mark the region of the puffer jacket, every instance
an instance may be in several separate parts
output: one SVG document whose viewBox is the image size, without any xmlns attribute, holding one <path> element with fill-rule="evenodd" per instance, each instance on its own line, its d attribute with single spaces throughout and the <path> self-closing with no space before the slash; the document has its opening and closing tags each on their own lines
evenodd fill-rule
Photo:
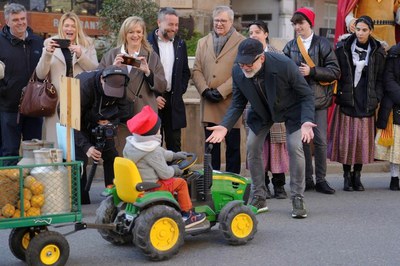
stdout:
<svg viewBox="0 0 400 266">
<path fill-rule="evenodd" d="M 330 85 L 324 86 L 318 82 L 331 82 L 340 78 L 340 70 L 336 56 L 328 40 L 325 38 L 314 34 L 312 39 L 310 48 L 308 49 L 308 53 L 316 66 L 310 70 L 310 75 L 305 78 L 307 82 L 314 92 L 315 102 L 315 110 L 327 109 L 332 103 L 333 86 Z M 293 39 L 287 43 L 283 50 L 284 54 L 289 57 L 299 66 L 303 63 L 307 63 L 303 57 L 297 44 L 297 39 Z"/>
<path fill-rule="evenodd" d="M 4 78 L 0 80 L 0 111 L 5 112 L 18 112 L 18 107 L 22 90 L 27 84 L 38 62 L 42 52 L 43 40 L 40 36 L 34 34 L 28 26 L 27 31 L 28 35 L 24 40 L 17 38 L 10 33 L 10 29 L 6 24 L 3 28 L 0 34 L 0 60 L 5 64 L 5 73 Z"/>
<path fill-rule="evenodd" d="M 369 55 L 368 72 L 368 83 L 366 91 L 367 106 L 365 108 L 364 114 L 357 113 L 355 109 L 354 90 L 354 71 L 351 48 L 352 43 L 356 38 L 355 34 L 348 35 L 347 34 L 340 37 L 335 51 L 338 59 L 342 74 L 339 81 L 336 102 L 340 107 L 341 112 L 352 117 L 361 117 L 374 115 L 376 109 L 383 95 L 383 78 L 385 59 L 385 52 L 379 41 L 378 41 L 371 37 L 370 38 L 371 51 Z"/>
<path fill-rule="evenodd" d="M 386 128 L 390 112 L 393 110 L 393 123 L 399 125 L 400 125 L 400 43 L 392 47 L 388 52 L 386 60 L 384 76 L 384 95 L 380 105 L 377 122 L 376 124 L 377 128 L 383 129 Z"/>
</svg>

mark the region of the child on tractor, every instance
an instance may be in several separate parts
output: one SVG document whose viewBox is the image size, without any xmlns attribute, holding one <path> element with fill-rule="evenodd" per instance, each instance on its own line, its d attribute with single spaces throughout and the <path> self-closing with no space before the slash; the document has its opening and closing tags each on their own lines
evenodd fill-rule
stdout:
<svg viewBox="0 0 400 266">
<path fill-rule="evenodd" d="M 176 165 L 169 165 L 166 163 L 179 159 L 186 159 L 186 152 L 179 152 L 175 153 L 169 150 L 164 149 L 161 145 L 161 139 L 160 130 L 161 120 L 151 107 L 147 105 L 127 122 L 127 126 L 132 135 L 127 137 L 125 146 L 123 152 L 123 156 L 133 161 L 136 165 L 144 182 L 152 182 L 160 184 L 160 187 L 154 190 L 165 190 L 177 195 L 177 199 L 182 211 L 182 216 L 185 223 L 185 228 L 190 228 L 206 220 L 206 215 L 203 213 L 197 213 L 192 210 L 192 203 L 189 194 L 187 183 L 183 178 L 177 178 L 184 172 Z"/>
</svg>

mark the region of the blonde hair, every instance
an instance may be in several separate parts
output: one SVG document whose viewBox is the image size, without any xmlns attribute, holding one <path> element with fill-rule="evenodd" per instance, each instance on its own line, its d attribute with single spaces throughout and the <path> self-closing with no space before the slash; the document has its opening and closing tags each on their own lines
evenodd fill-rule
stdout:
<svg viewBox="0 0 400 266">
<path fill-rule="evenodd" d="M 64 14 L 61 16 L 58 27 L 58 35 L 62 38 L 66 38 L 66 37 L 62 29 L 63 27 L 64 22 L 68 19 L 70 19 L 74 21 L 76 30 L 76 44 L 87 48 L 93 44 L 93 40 L 88 36 L 86 34 L 83 30 L 81 22 L 78 16 L 73 12 L 68 12 Z"/>
<path fill-rule="evenodd" d="M 143 37 L 141 42 L 141 46 L 150 53 L 152 50 L 152 48 L 150 44 L 147 40 L 147 35 L 146 26 L 144 21 L 141 17 L 135 16 L 131 16 L 127 18 L 126 18 L 124 22 L 122 24 L 119 33 L 117 42 L 117 46 L 123 46 L 121 45 L 127 46 L 126 36 L 129 31 L 131 27 L 137 26 L 137 25 L 141 27 L 143 32 Z"/>
</svg>

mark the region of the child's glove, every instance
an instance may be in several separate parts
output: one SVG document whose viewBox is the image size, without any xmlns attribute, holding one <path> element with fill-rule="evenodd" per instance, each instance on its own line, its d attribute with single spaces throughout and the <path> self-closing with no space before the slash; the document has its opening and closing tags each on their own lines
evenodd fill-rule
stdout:
<svg viewBox="0 0 400 266">
<path fill-rule="evenodd" d="M 173 167 L 174 171 L 174 176 L 181 176 L 183 174 L 183 170 L 180 169 L 178 165 L 170 165 Z"/>
<path fill-rule="evenodd" d="M 187 153 L 185 152 L 177 152 L 173 154 L 173 158 L 171 159 L 175 160 L 180 159 L 185 160 L 187 157 Z"/>
</svg>

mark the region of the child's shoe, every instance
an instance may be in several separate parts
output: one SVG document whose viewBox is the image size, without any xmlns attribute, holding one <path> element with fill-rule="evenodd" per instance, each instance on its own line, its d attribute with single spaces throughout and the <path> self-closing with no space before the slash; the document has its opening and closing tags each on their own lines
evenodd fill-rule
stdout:
<svg viewBox="0 0 400 266">
<path fill-rule="evenodd" d="M 206 220 L 206 215 L 203 213 L 197 213 L 191 210 L 187 212 L 182 212 L 182 217 L 184 221 L 185 225 L 185 228 L 190 228 L 201 223 Z"/>
</svg>

